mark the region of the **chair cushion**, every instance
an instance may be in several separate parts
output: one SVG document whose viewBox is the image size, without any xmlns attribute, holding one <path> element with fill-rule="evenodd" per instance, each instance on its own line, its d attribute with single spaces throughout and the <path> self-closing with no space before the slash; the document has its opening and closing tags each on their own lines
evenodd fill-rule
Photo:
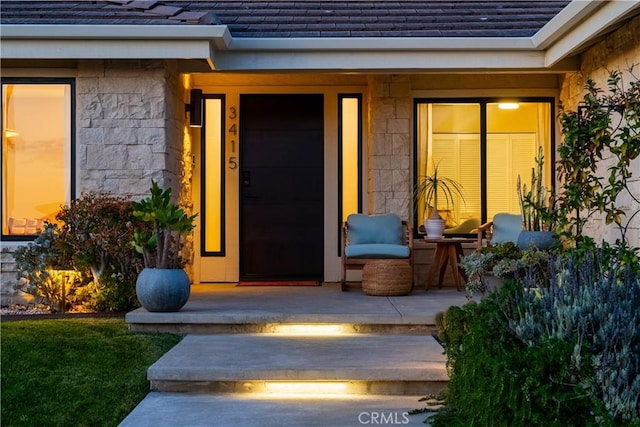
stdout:
<svg viewBox="0 0 640 427">
<path fill-rule="evenodd" d="M 518 237 L 522 229 L 522 219 L 520 214 L 498 213 L 493 217 L 493 233 L 491 239 L 491 244 L 495 244 L 511 242 L 517 244 Z"/>
<path fill-rule="evenodd" d="M 348 258 L 408 258 L 410 255 L 410 249 L 408 246 L 393 244 L 381 244 L 364 244 L 348 245 L 345 249 L 345 256 Z"/>
<path fill-rule="evenodd" d="M 347 217 L 349 245 L 370 244 L 376 243 L 381 244 L 401 245 L 403 234 L 402 222 L 398 216 L 394 214 L 373 215 L 357 214 L 352 214 Z"/>
</svg>

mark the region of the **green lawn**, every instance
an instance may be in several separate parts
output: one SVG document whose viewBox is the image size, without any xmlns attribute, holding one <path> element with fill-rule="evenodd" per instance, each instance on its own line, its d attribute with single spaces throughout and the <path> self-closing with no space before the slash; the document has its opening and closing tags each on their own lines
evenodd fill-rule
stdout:
<svg viewBox="0 0 640 427">
<path fill-rule="evenodd" d="M 35 320 L 4 322 L 0 325 L 1 339 L 1 389 L 1 426 L 116 426 L 147 394 L 149 387 L 146 377 L 146 369 L 180 340 L 180 336 L 168 334 L 142 334 L 128 331 L 124 319 L 102 318 L 83 319 Z"/>
</svg>

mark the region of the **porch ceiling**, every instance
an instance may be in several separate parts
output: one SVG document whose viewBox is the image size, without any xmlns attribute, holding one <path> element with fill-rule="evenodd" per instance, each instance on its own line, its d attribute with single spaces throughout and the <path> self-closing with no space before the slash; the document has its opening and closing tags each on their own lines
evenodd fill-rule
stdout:
<svg viewBox="0 0 640 427">
<path fill-rule="evenodd" d="M 142 58 L 181 59 L 183 71 L 300 71 L 337 72 L 498 71 L 530 71 L 553 72 L 576 70 L 578 65 L 575 55 L 626 20 L 640 13 L 640 3 L 623 0 L 599 1 L 467 1 L 463 2 L 447 1 L 284 1 L 261 2 L 223 1 L 147 1 L 109 0 L 89 2 L 64 0 L 48 1 L 22 0 L 3 0 L 0 4 L 2 31 L 2 59 L 18 60 L 37 59 L 121 59 Z"/>
</svg>

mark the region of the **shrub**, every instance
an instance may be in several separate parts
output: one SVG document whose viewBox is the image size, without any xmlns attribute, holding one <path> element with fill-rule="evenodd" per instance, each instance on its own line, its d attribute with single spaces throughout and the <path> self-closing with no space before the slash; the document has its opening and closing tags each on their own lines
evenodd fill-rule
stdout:
<svg viewBox="0 0 640 427">
<path fill-rule="evenodd" d="M 533 274 L 539 283 L 547 283 L 549 275 L 549 265 L 552 256 L 551 252 L 538 250 L 534 248 L 521 250 L 512 242 L 488 245 L 461 258 L 461 265 L 469 278 L 466 287 L 469 294 L 486 292 L 487 288 L 485 281 L 485 275 L 491 275 L 503 279 L 507 279 L 526 274 Z"/>
<path fill-rule="evenodd" d="M 567 374 L 565 370 L 569 355 L 567 342 L 559 340 L 549 340 L 540 346 L 528 347 L 510 331 L 508 325 L 509 313 L 504 311 L 505 301 L 511 300 L 521 291 L 514 281 L 508 280 L 499 291 L 490 294 L 479 303 L 468 303 L 463 308 L 453 307 L 447 310 L 444 333 L 440 336 L 445 343 L 451 380 L 448 389 L 446 410 L 430 419 L 434 426 L 475 426 L 530 425 L 534 426 L 573 425 L 587 425 L 594 402 L 582 391 L 572 385 L 567 386 L 562 381 L 554 382 L 551 378 L 563 379 Z"/>
<path fill-rule="evenodd" d="M 44 298 L 56 308 L 60 303 L 62 281 L 51 272 L 63 265 L 65 270 L 74 269 L 80 272 L 83 279 L 70 288 L 66 301 L 99 311 L 121 311 L 137 306 L 135 291 L 135 282 L 142 265 L 142 258 L 131 245 L 135 228 L 145 229 L 133 215 L 133 203 L 127 199 L 106 193 L 91 192 L 85 194 L 60 210 L 56 217 L 60 225 L 48 224 L 32 243 L 17 250 L 14 255 L 21 279 L 20 286 L 24 291 Z"/>
<path fill-rule="evenodd" d="M 606 246 L 598 251 L 573 251 L 558 259 L 547 286 L 541 286 L 533 272 L 518 275 L 518 282 L 508 279 L 499 291 L 489 294 L 479 303 L 469 303 L 462 307 L 451 307 L 442 318 L 440 336 L 445 346 L 451 378 L 447 398 L 447 410 L 430 419 L 434 426 L 483 426 L 506 425 L 557 426 L 563 425 L 640 426 L 640 278 L 636 251 L 623 248 L 613 248 Z"/>
<path fill-rule="evenodd" d="M 73 268 L 70 262 L 71 255 L 65 246 L 60 244 L 58 226 L 46 221 L 43 228 L 34 240 L 25 246 L 18 247 L 12 254 L 16 263 L 17 275 L 18 280 L 15 289 L 30 294 L 49 306 L 52 311 L 64 311 L 66 307 L 66 302 L 75 299 L 75 295 L 81 285 L 81 274 L 70 273 Z"/>
<path fill-rule="evenodd" d="M 550 286 L 534 292 L 525 292 L 520 294 L 522 310 L 510 319 L 510 328 L 516 336 L 530 347 L 536 347 L 546 340 L 554 339 L 573 344 L 567 353 L 571 356 L 568 360 L 567 368 L 573 375 L 563 380 L 581 387 L 593 398 L 601 401 L 612 420 L 627 422 L 640 419 L 640 278 L 637 274 L 638 263 L 621 263 L 620 259 L 629 259 L 628 249 L 621 248 L 616 251 L 606 246 L 596 251 L 584 252 L 571 251 L 559 259 Z M 536 286 L 534 282 L 524 280 L 524 288 Z"/>
<path fill-rule="evenodd" d="M 139 222 L 133 215 L 133 202 L 124 197 L 115 196 L 105 192 L 90 192 L 84 194 L 69 205 L 62 208 L 55 218 L 62 223 L 60 230 L 60 242 L 73 253 L 72 262 L 78 270 L 90 270 L 93 277 L 93 291 L 87 304 L 93 309 L 119 311 L 134 307 L 137 303 L 135 295 L 135 282 L 142 265 L 142 260 L 130 243 L 133 239 L 133 233 Z"/>
</svg>

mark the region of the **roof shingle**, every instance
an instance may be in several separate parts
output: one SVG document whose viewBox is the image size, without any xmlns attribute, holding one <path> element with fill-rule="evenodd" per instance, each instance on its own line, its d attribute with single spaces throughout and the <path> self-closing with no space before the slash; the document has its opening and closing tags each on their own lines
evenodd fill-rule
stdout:
<svg viewBox="0 0 640 427">
<path fill-rule="evenodd" d="M 212 1 L 184 1 L 101 0 L 95 1 L 49 0 L 1 0 L 0 5 L 0 24 L 165 25 L 169 24 L 188 25 L 226 24 L 234 37 L 254 38 L 259 37 L 287 38 L 292 37 L 531 37 L 568 4 L 569 0 L 529 1 L 486 0 L 482 1 L 420 1 L 406 0 L 384 1 L 340 0 L 310 1 L 240 1 L 234 0 Z"/>
</svg>

